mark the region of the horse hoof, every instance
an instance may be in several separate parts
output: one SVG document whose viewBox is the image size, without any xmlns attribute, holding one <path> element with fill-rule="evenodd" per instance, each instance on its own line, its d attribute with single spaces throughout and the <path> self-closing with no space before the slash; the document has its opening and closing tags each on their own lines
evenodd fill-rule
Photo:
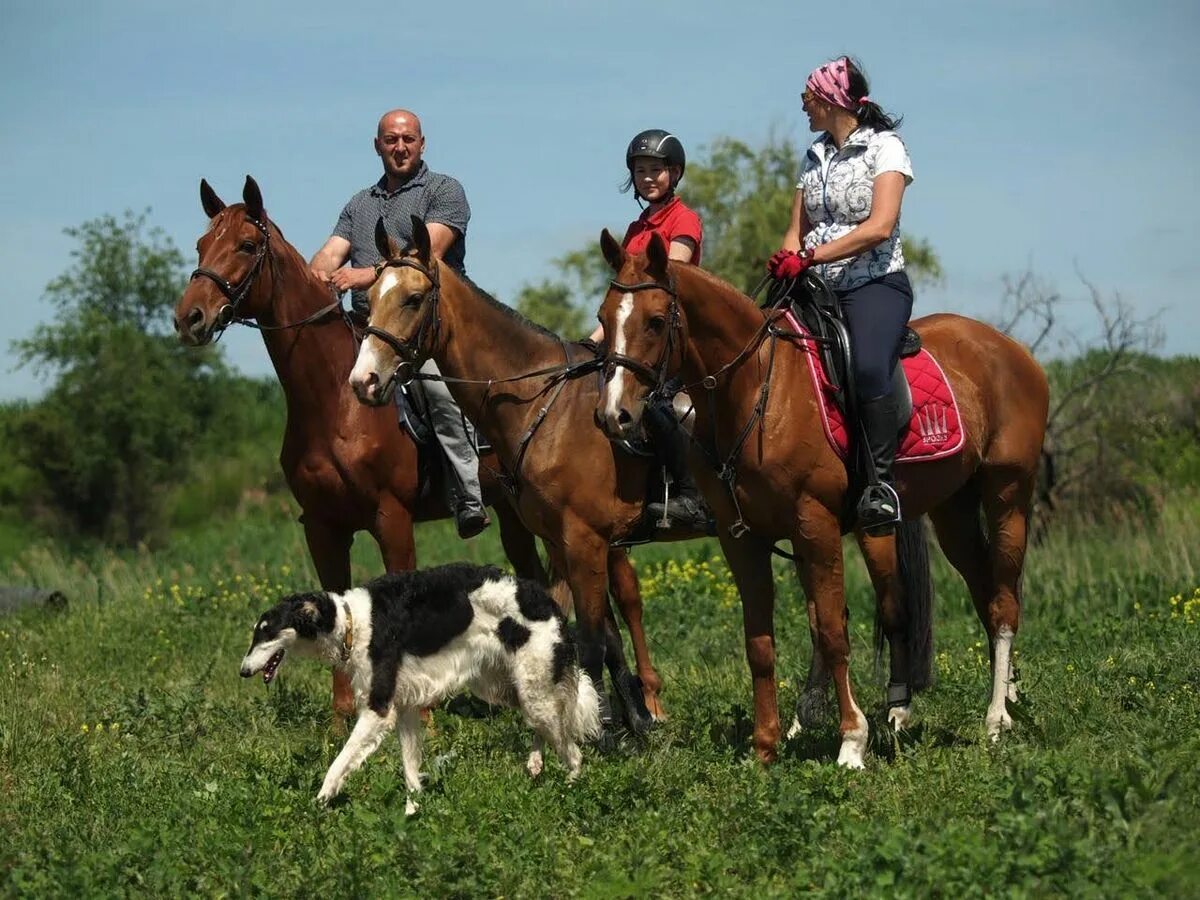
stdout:
<svg viewBox="0 0 1200 900">
<path fill-rule="evenodd" d="M 911 717 L 911 708 L 903 705 L 889 709 L 887 715 L 887 721 L 893 728 L 894 732 L 899 733 L 907 728 Z"/>
<path fill-rule="evenodd" d="M 613 722 L 603 722 L 601 728 L 599 735 L 595 738 L 595 747 L 603 754 L 613 753 L 619 745 L 619 738 L 618 731 Z"/>
<path fill-rule="evenodd" d="M 828 698 L 827 691 L 823 688 L 806 689 L 797 700 L 795 708 L 795 717 L 802 726 L 812 727 L 819 725 L 828 718 Z"/>
<path fill-rule="evenodd" d="M 1002 733 L 1012 729 L 1013 725 L 1013 720 L 1006 710 L 995 716 L 989 714 L 986 721 L 988 737 L 994 743 L 998 742 Z"/>
<path fill-rule="evenodd" d="M 641 680 L 636 675 L 626 674 L 615 680 L 616 701 L 621 710 L 622 717 L 631 732 L 639 736 L 646 734 L 654 724 L 654 720 L 645 703 Z"/>
</svg>

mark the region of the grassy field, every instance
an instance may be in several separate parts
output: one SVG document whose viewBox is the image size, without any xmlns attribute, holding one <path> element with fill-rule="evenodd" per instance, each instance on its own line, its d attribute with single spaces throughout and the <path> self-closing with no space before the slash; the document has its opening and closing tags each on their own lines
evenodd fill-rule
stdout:
<svg viewBox="0 0 1200 900">
<path fill-rule="evenodd" d="M 849 583 L 856 691 L 872 715 L 872 752 L 863 773 L 837 769 L 834 720 L 785 743 L 779 764 L 764 769 L 749 754 L 750 698 L 736 597 L 714 543 L 645 548 L 634 553 L 646 595 L 647 625 L 671 717 L 642 744 L 630 742 L 606 756 L 589 750 L 582 779 L 568 788 L 556 759 L 537 782 L 523 772 L 529 734 L 514 713 L 459 700 L 436 712 L 427 743 L 428 786 L 419 816 L 406 820 L 398 746 L 390 740 L 347 785 L 346 797 L 325 811 L 313 799 L 340 742 L 331 732 L 327 672 L 293 658 L 269 690 L 236 674 L 255 617 L 283 592 L 315 586 L 298 529 L 286 508 L 273 501 L 229 521 L 197 529 L 159 553 L 73 558 L 51 548 L 29 549 L 0 573 L 0 582 L 60 587 L 71 600 L 66 614 L 30 610 L 0 620 L 0 893 L 85 896 L 124 894 L 585 897 L 728 895 L 754 896 L 1193 896 L 1200 888 L 1200 558 L 1194 544 L 1200 517 L 1195 499 L 1174 504 L 1156 527 L 1057 534 L 1032 551 L 1026 578 L 1026 616 L 1016 644 L 1024 698 L 1015 710 L 1016 730 L 993 747 L 982 734 L 989 681 L 985 639 L 961 583 L 936 553 L 937 683 L 916 701 L 916 727 L 896 742 L 881 728 L 882 693 L 870 652 L 871 602 L 861 564 L 851 552 Z M 781 565 L 777 619 L 782 701 L 789 709 L 811 652 L 796 582 Z M 419 531 L 421 562 L 500 559 L 494 533 L 464 546 L 438 523 Z M 378 557 L 365 539 L 354 548 L 358 578 L 377 573 Z"/>
</svg>

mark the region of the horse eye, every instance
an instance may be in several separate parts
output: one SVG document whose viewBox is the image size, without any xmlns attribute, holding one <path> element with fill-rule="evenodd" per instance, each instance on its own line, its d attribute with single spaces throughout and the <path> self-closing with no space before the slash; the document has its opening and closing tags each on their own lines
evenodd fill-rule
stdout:
<svg viewBox="0 0 1200 900">
<path fill-rule="evenodd" d="M 666 323 L 665 317 L 661 316 L 655 316 L 648 319 L 647 326 L 650 331 L 656 334 L 661 333 L 665 327 Z"/>
<path fill-rule="evenodd" d="M 239 251 L 246 253 L 251 253 L 256 250 L 256 246 L 253 241 L 246 240 L 241 242 L 239 246 Z"/>
<path fill-rule="evenodd" d="M 415 292 L 410 294 L 409 294 L 404 303 L 404 306 L 411 307 L 419 306 L 423 299 L 423 294 L 419 292 Z"/>
</svg>

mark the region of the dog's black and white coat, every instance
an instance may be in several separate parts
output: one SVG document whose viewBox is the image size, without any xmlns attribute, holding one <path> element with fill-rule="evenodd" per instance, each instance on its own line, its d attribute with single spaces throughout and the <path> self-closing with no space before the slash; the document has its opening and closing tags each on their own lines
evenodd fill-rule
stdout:
<svg viewBox="0 0 1200 900">
<path fill-rule="evenodd" d="M 319 592 L 288 596 L 260 617 L 240 670 L 244 678 L 260 672 L 269 684 L 288 650 L 315 656 L 345 670 L 352 684 L 359 716 L 350 737 L 326 775 L 317 799 L 324 804 L 339 793 L 346 778 L 378 748 L 389 730 L 394 728 L 401 742 L 406 785 L 412 794 L 420 790 L 421 740 L 419 710 L 438 703 L 465 687 L 490 703 L 518 706 L 536 733 L 526 767 L 534 777 L 542 771 L 542 740 L 548 741 L 574 779 L 583 760 L 579 743 L 599 733 L 598 699 L 591 680 L 581 674 L 563 616 L 547 592 L 537 584 L 510 576 L 493 567 L 458 564 L 385 576 L 343 594 Z M 417 809 L 410 795 L 406 811 Z"/>
</svg>

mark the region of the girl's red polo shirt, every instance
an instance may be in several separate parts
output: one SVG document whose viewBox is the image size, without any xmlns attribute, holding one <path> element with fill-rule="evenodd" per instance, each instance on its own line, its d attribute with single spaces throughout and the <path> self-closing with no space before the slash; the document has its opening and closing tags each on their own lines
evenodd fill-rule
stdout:
<svg viewBox="0 0 1200 900">
<path fill-rule="evenodd" d="M 702 226 L 700 216 L 675 196 L 663 207 L 652 214 L 647 210 L 636 220 L 629 225 L 623 241 L 624 248 L 631 253 L 644 252 L 653 233 L 657 233 L 662 237 L 668 248 L 672 240 L 679 238 L 689 238 L 696 244 L 692 263 L 699 264 L 701 259 L 702 241 Z"/>
</svg>

